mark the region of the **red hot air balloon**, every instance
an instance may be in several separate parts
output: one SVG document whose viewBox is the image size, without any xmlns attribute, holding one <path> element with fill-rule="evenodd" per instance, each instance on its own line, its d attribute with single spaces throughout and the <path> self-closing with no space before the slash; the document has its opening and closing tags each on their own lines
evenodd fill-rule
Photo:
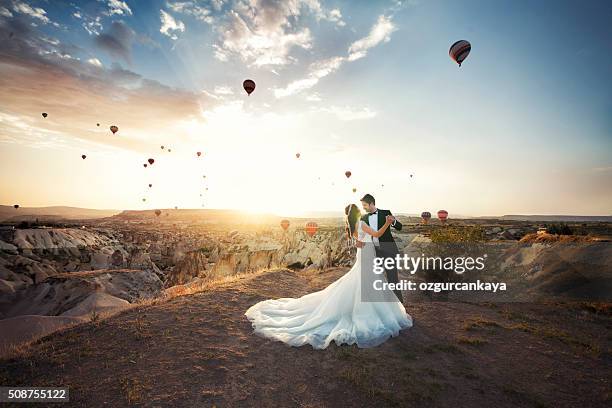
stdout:
<svg viewBox="0 0 612 408">
<path fill-rule="evenodd" d="M 449 51 L 449 55 L 454 61 L 458 63 L 459 67 L 461 67 L 462 62 L 466 59 L 469 54 L 471 50 L 471 45 L 468 41 L 464 40 L 460 40 L 451 45 Z"/>
<path fill-rule="evenodd" d="M 83 155 L 81 156 L 83 160 L 86 159 L 87 156 L 85 155 Z"/>
<path fill-rule="evenodd" d="M 145 167 L 145 169 L 148 165 L 146 163 L 142 165 Z"/>
<path fill-rule="evenodd" d="M 314 236 L 318 229 L 318 224 L 315 222 L 310 221 L 312 222 L 306 222 L 305 229 L 306 233 L 311 237 Z"/>
<path fill-rule="evenodd" d="M 428 223 L 431 218 L 431 213 L 426 211 L 421 213 L 421 217 L 423 221 L 424 224 L 428 224 Z"/>
<path fill-rule="evenodd" d="M 149 157 L 148 162 L 151 166 L 153 164 L 155 160 L 151 158 L 150 159 Z"/>
<path fill-rule="evenodd" d="M 113 125 L 109 127 L 111 128 L 110 129 L 113 134 L 114 134 L 120 129 L 117 126 Z"/>
<path fill-rule="evenodd" d="M 157 209 L 156 211 L 155 209 L 155 215 L 159 217 L 161 214 L 162 213 L 161 210 Z"/>
<path fill-rule="evenodd" d="M 283 219 L 280 223 L 281 227 L 286 231 L 288 228 L 290 224 L 289 220 Z"/>
<path fill-rule="evenodd" d="M 441 223 L 444 224 L 446 221 L 448 217 L 448 212 L 445 210 L 439 210 L 437 214 L 438 217 Z"/>
<path fill-rule="evenodd" d="M 20 207 L 18 204 L 13 205 L 14 208 L 17 209 Z"/>
<path fill-rule="evenodd" d="M 243 82 L 243 87 L 249 96 L 255 89 L 256 85 L 254 81 L 249 79 L 248 79 Z"/>
<path fill-rule="evenodd" d="M 45 112 L 42 113 L 43 118 L 45 118 L 49 115 Z"/>
<path fill-rule="evenodd" d="M 351 171 L 346 171 L 345 174 L 346 177 L 349 178 L 350 178 L 352 174 Z"/>
<path fill-rule="evenodd" d="M 201 152 L 197 151 L 199 152 L 196 153 L 199 158 L 201 156 Z"/>
</svg>

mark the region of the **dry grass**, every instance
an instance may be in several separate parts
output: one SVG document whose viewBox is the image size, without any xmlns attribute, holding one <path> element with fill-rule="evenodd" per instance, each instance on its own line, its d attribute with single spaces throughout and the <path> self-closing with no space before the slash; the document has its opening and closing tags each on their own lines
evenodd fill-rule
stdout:
<svg viewBox="0 0 612 408">
<path fill-rule="evenodd" d="M 484 339 L 480 338 L 462 336 L 456 339 L 458 344 L 462 344 L 474 346 L 480 346 L 488 343 L 488 341 Z"/>
<path fill-rule="evenodd" d="M 524 236 L 520 239 L 519 243 L 574 243 L 593 242 L 597 240 L 592 237 L 588 236 L 576 235 L 561 235 L 545 233 L 539 234 L 535 233 L 531 233 Z"/>
<path fill-rule="evenodd" d="M 466 320 L 463 326 L 464 330 L 470 331 L 479 329 L 494 328 L 501 327 L 501 325 L 497 322 L 485 319 L 481 317 L 477 317 L 477 318 Z"/>
</svg>

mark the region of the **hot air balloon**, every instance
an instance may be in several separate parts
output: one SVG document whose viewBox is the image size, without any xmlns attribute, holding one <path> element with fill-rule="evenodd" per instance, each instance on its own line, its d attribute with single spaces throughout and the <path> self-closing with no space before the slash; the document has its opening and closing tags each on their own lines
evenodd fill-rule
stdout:
<svg viewBox="0 0 612 408">
<path fill-rule="evenodd" d="M 448 212 L 445 210 L 439 210 L 437 213 L 438 218 L 443 225 L 446 221 L 448 217 Z"/>
<path fill-rule="evenodd" d="M 162 146 L 160 146 L 163 151 L 164 147 L 163 144 Z"/>
<path fill-rule="evenodd" d="M 145 167 L 145 169 L 148 165 L 146 163 L 142 165 Z"/>
<path fill-rule="evenodd" d="M 466 59 L 469 54 L 471 50 L 471 45 L 468 41 L 464 40 L 459 40 L 453 44 L 450 48 L 449 53 L 451 59 L 458 63 L 459 67 L 461 66 L 462 62 Z"/>
<path fill-rule="evenodd" d="M 296 155 L 296 159 L 297 157 L 299 159 L 301 155 L 300 153 L 296 153 L 295 157 Z"/>
<path fill-rule="evenodd" d="M 413 178 L 413 174 L 410 174 L 410 178 Z"/>
<path fill-rule="evenodd" d="M 152 186 L 152 184 L 148 184 L 149 188 L 153 187 Z"/>
<path fill-rule="evenodd" d="M 353 193 L 354 193 L 358 190 L 355 188 L 352 189 Z"/>
<path fill-rule="evenodd" d="M 43 118 L 45 118 L 49 115 L 45 112 L 42 113 Z"/>
<path fill-rule="evenodd" d="M 201 152 L 197 151 L 199 152 L 196 153 L 199 158 L 201 156 Z"/>
<path fill-rule="evenodd" d="M 119 130 L 117 126 L 113 125 L 109 127 L 111 128 L 110 129 L 113 134 L 114 134 Z"/>
<path fill-rule="evenodd" d="M 248 79 L 243 82 L 243 87 L 249 96 L 252 92 L 253 92 L 256 86 L 255 82 L 252 80 Z"/>
<path fill-rule="evenodd" d="M 318 228 L 318 224 L 315 222 L 310 221 L 312 222 L 306 222 L 305 229 L 306 233 L 311 237 L 317 232 Z"/>
<path fill-rule="evenodd" d="M 155 160 L 151 158 L 150 158 L 147 160 L 150 165 L 151 165 L 153 164 Z"/>
<path fill-rule="evenodd" d="M 206 175 L 203 175 L 203 178 L 206 178 Z"/>
<path fill-rule="evenodd" d="M 431 213 L 426 211 L 421 213 L 421 217 L 423 221 L 424 224 L 428 224 L 428 222 L 431 218 Z"/>
<path fill-rule="evenodd" d="M 176 209 L 174 210 L 178 209 L 178 206 L 173 207 Z"/>
<path fill-rule="evenodd" d="M 146 200 L 146 198 L 142 198 L 142 201 L 145 202 Z"/>
<path fill-rule="evenodd" d="M 171 152 L 171 149 L 168 149 L 168 152 Z"/>
<path fill-rule="evenodd" d="M 13 205 L 14 208 L 17 209 L 20 207 L 18 204 Z"/>
<path fill-rule="evenodd" d="M 157 209 L 156 211 L 155 209 L 155 215 L 159 217 L 161 214 L 162 213 L 161 210 Z"/>
<path fill-rule="evenodd" d="M 346 171 L 345 174 L 346 177 L 349 178 L 350 178 L 352 174 L 351 171 Z"/>
<path fill-rule="evenodd" d="M 289 220 L 283 219 L 280 223 L 281 227 L 286 231 L 288 228 L 290 224 Z"/>
<path fill-rule="evenodd" d="M 86 159 L 87 156 L 83 154 L 82 156 L 81 156 L 83 160 Z"/>
<path fill-rule="evenodd" d="M 100 125 L 100 123 L 97 123 L 96 126 L 99 127 Z"/>
</svg>

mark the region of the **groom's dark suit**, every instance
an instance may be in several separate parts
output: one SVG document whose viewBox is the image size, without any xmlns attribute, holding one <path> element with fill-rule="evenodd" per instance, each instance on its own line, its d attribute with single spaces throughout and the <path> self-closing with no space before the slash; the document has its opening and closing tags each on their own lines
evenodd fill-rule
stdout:
<svg viewBox="0 0 612 408">
<path fill-rule="evenodd" d="M 402 225 L 397 218 L 390 228 L 386 229 L 382 236 L 378 238 L 379 245 L 375 247 L 376 257 L 393 258 L 394 260 L 399 251 L 391 233 L 391 227 L 392 227 L 398 230 L 402 230 Z M 380 229 L 385 223 L 386 216 L 391 215 L 391 211 L 387 210 L 377 209 L 377 228 Z M 398 283 L 398 272 L 395 266 L 385 270 L 387 281 L 393 283 Z M 369 218 L 371 214 L 367 213 L 360 219 L 363 221 L 369 226 L 370 226 Z M 403 298 L 400 290 L 394 290 L 394 292 L 402 304 L 403 302 Z"/>
</svg>

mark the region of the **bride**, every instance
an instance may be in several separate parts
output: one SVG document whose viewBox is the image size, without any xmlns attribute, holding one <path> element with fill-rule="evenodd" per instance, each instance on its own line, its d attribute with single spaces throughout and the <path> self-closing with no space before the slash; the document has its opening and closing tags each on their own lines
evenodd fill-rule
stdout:
<svg viewBox="0 0 612 408">
<path fill-rule="evenodd" d="M 377 300 L 373 300 L 372 289 L 375 280 L 385 280 L 384 274 L 374 274 L 373 262 L 376 257 L 372 237 L 380 237 L 391 224 L 391 218 L 387 217 L 385 224 L 376 232 L 360 219 L 360 212 L 356 204 L 350 204 L 345 209 L 350 237 L 365 243 L 364 248 L 357 248 L 356 262 L 347 273 L 321 291 L 314 292 L 298 298 L 281 298 L 262 301 L 250 307 L 245 314 L 251 322 L 256 334 L 294 346 L 309 344 L 315 349 L 326 349 L 333 340 L 339 346 L 356 344 L 361 348 L 374 347 L 382 343 L 392 336 L 397 336 L 401 330 L 412 326 L 412 319 L 394 293 L 390 290 L 376 291 Z"/>
</svg>

